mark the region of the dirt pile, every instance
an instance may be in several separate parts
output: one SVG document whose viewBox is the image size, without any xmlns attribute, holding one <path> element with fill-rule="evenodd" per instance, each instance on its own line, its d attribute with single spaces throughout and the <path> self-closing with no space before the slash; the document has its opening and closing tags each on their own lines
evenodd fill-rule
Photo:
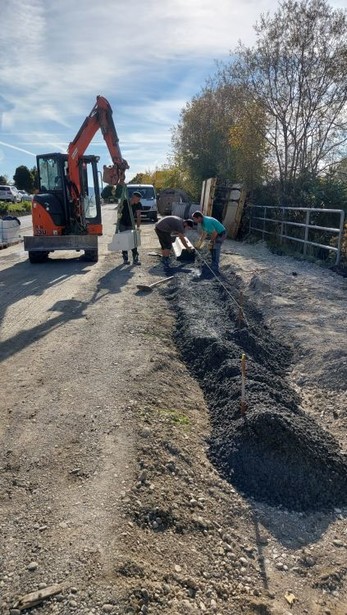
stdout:
<svg viewBox="0 0 347 615">
<path fill-rule="evenodd" d="M 192 291 L 192 278 L 181 279 L 178 286 L 168 294 L 177 319 L 176 340 L 184 360 L 198 380 L 209 405 L 212 426 L 209 454 L 221 475 L 246 495 L 269 504 L 299 511 L 318 510 L 344 505 L 347 501 L 347 461 L 340 452 L 337 442 L 300 408 L 298 395 L 288 385 L 285 376 L 292 357 L 292 349 L 285 346 L 263 325 L 261 315 L 250 303 L 243 308 L 244 320 L 240 319 L 240 290 L 236 277 L 233 287 L 229 289 L 217 282 L 199 280 Z M 247 397 L 248 409 L 245 419 L 240 413 L 241 371 L 240 359 L 243 352 L 247 357 Z"/>
</svg>

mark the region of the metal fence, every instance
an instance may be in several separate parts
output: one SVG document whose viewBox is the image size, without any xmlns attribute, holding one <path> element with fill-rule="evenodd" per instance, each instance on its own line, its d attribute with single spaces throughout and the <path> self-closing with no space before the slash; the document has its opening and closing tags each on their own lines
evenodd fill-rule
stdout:
<svg viewBox="0 0 347 615">
<path fill-rule="evenodd" d="M 269 236 L 277 238 L 279 243 L 292 242 L 300 244 L 304 255 L 308 255 L 308 247 L 311 246 L 331 252 L 336 254 L 335 266 L 339 264 L 341 256 L 341 249 L 344 229 L 345 211 L 338 209 L 325 209 L 294 207 L 282 207 L 250 205 L 249 209 L 250 215 L 250 222 L 249 231 L 254 232 L 259 232 L 265 241 Z"/>
</svg>

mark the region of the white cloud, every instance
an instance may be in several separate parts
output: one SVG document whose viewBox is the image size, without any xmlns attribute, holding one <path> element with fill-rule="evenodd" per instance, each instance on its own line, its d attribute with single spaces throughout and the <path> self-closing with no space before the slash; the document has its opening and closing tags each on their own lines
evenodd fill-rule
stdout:
<svg viewBox="0 0 347 615">
<path fill-rule="evenodd" d="M 105 96 L 111 102 L 122 151 L 126 151 L 132 174 L 165 162 L 170 149 L 171 127 L 177 123 L 181 109 L 204 84 L 207 77 L 215 71 L 214 60 L 226 60 L 239 39 L 249 45 L 255 40 L 253 26 L 261 13 L 276 9 L 278 3 L 274 0 L 147 0 L 74 0 L 64 0 L 54 3 L 43 0 L 6 0 L 1 9 L 0 68 L 0 138 L 6 143 L 0 173 L 12 174 L 18 164 L 32 164 L 14 153 L 33 150 L 37 153 L 56 150 L 64 151 L 93 105 L 97 94 Z M 108 158 L 102 138 L 98 136 L 93 141 L 96 154 Z M 335 0 L 331 5 L 343 7 L 346 0 Z"/>
</svg>

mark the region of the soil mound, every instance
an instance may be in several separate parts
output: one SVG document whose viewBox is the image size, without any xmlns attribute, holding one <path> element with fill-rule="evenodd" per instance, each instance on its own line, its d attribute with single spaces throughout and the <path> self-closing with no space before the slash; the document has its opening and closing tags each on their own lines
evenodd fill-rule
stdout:
<svg viewBox="0 0 347 615">
<path fill-rule="evenodd" d="M 289 386 L 284 375 L 292 359 L 292 349 L 275 338 L 264 326 L 261 315 L 250 303 L 243 306 L 247 324 L 240 322 L 237 283 L 228 291 L 215 280 L 203 280 L 193 285 L 190 278 L 179 281 L 176 288 L 167 292 L 176 316 L 176 341 L 183 358 L 203 390 L 209 407 L 211 419 L 210 456 L 221 474 L 246 495 L 273 505 L 299 511 L 324 509 L 345 504 L 347 500 L 347 462 L 333 437 L 324 430 L 301 410 L 299 397 Z M 243 352 L 247 357 L 246 395 L 248 407 L 245 419 L 240 414 L 241 379 L 241 357 Z"/>
</svg>

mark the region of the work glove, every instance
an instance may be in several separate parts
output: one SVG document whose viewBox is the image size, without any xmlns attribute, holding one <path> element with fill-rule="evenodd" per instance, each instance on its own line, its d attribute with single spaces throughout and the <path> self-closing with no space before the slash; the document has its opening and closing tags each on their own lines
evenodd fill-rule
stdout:
<svg viewBox="0 0 347 615">
<path fill-rule="evenodd" d="M 213 250 L 215 246 L 214 247 L 214 243 L 215 242 L 211 241 L 209 243 L 208 249 L 209 247 L 209 251 L 212 251 Z"/>
</svg>

